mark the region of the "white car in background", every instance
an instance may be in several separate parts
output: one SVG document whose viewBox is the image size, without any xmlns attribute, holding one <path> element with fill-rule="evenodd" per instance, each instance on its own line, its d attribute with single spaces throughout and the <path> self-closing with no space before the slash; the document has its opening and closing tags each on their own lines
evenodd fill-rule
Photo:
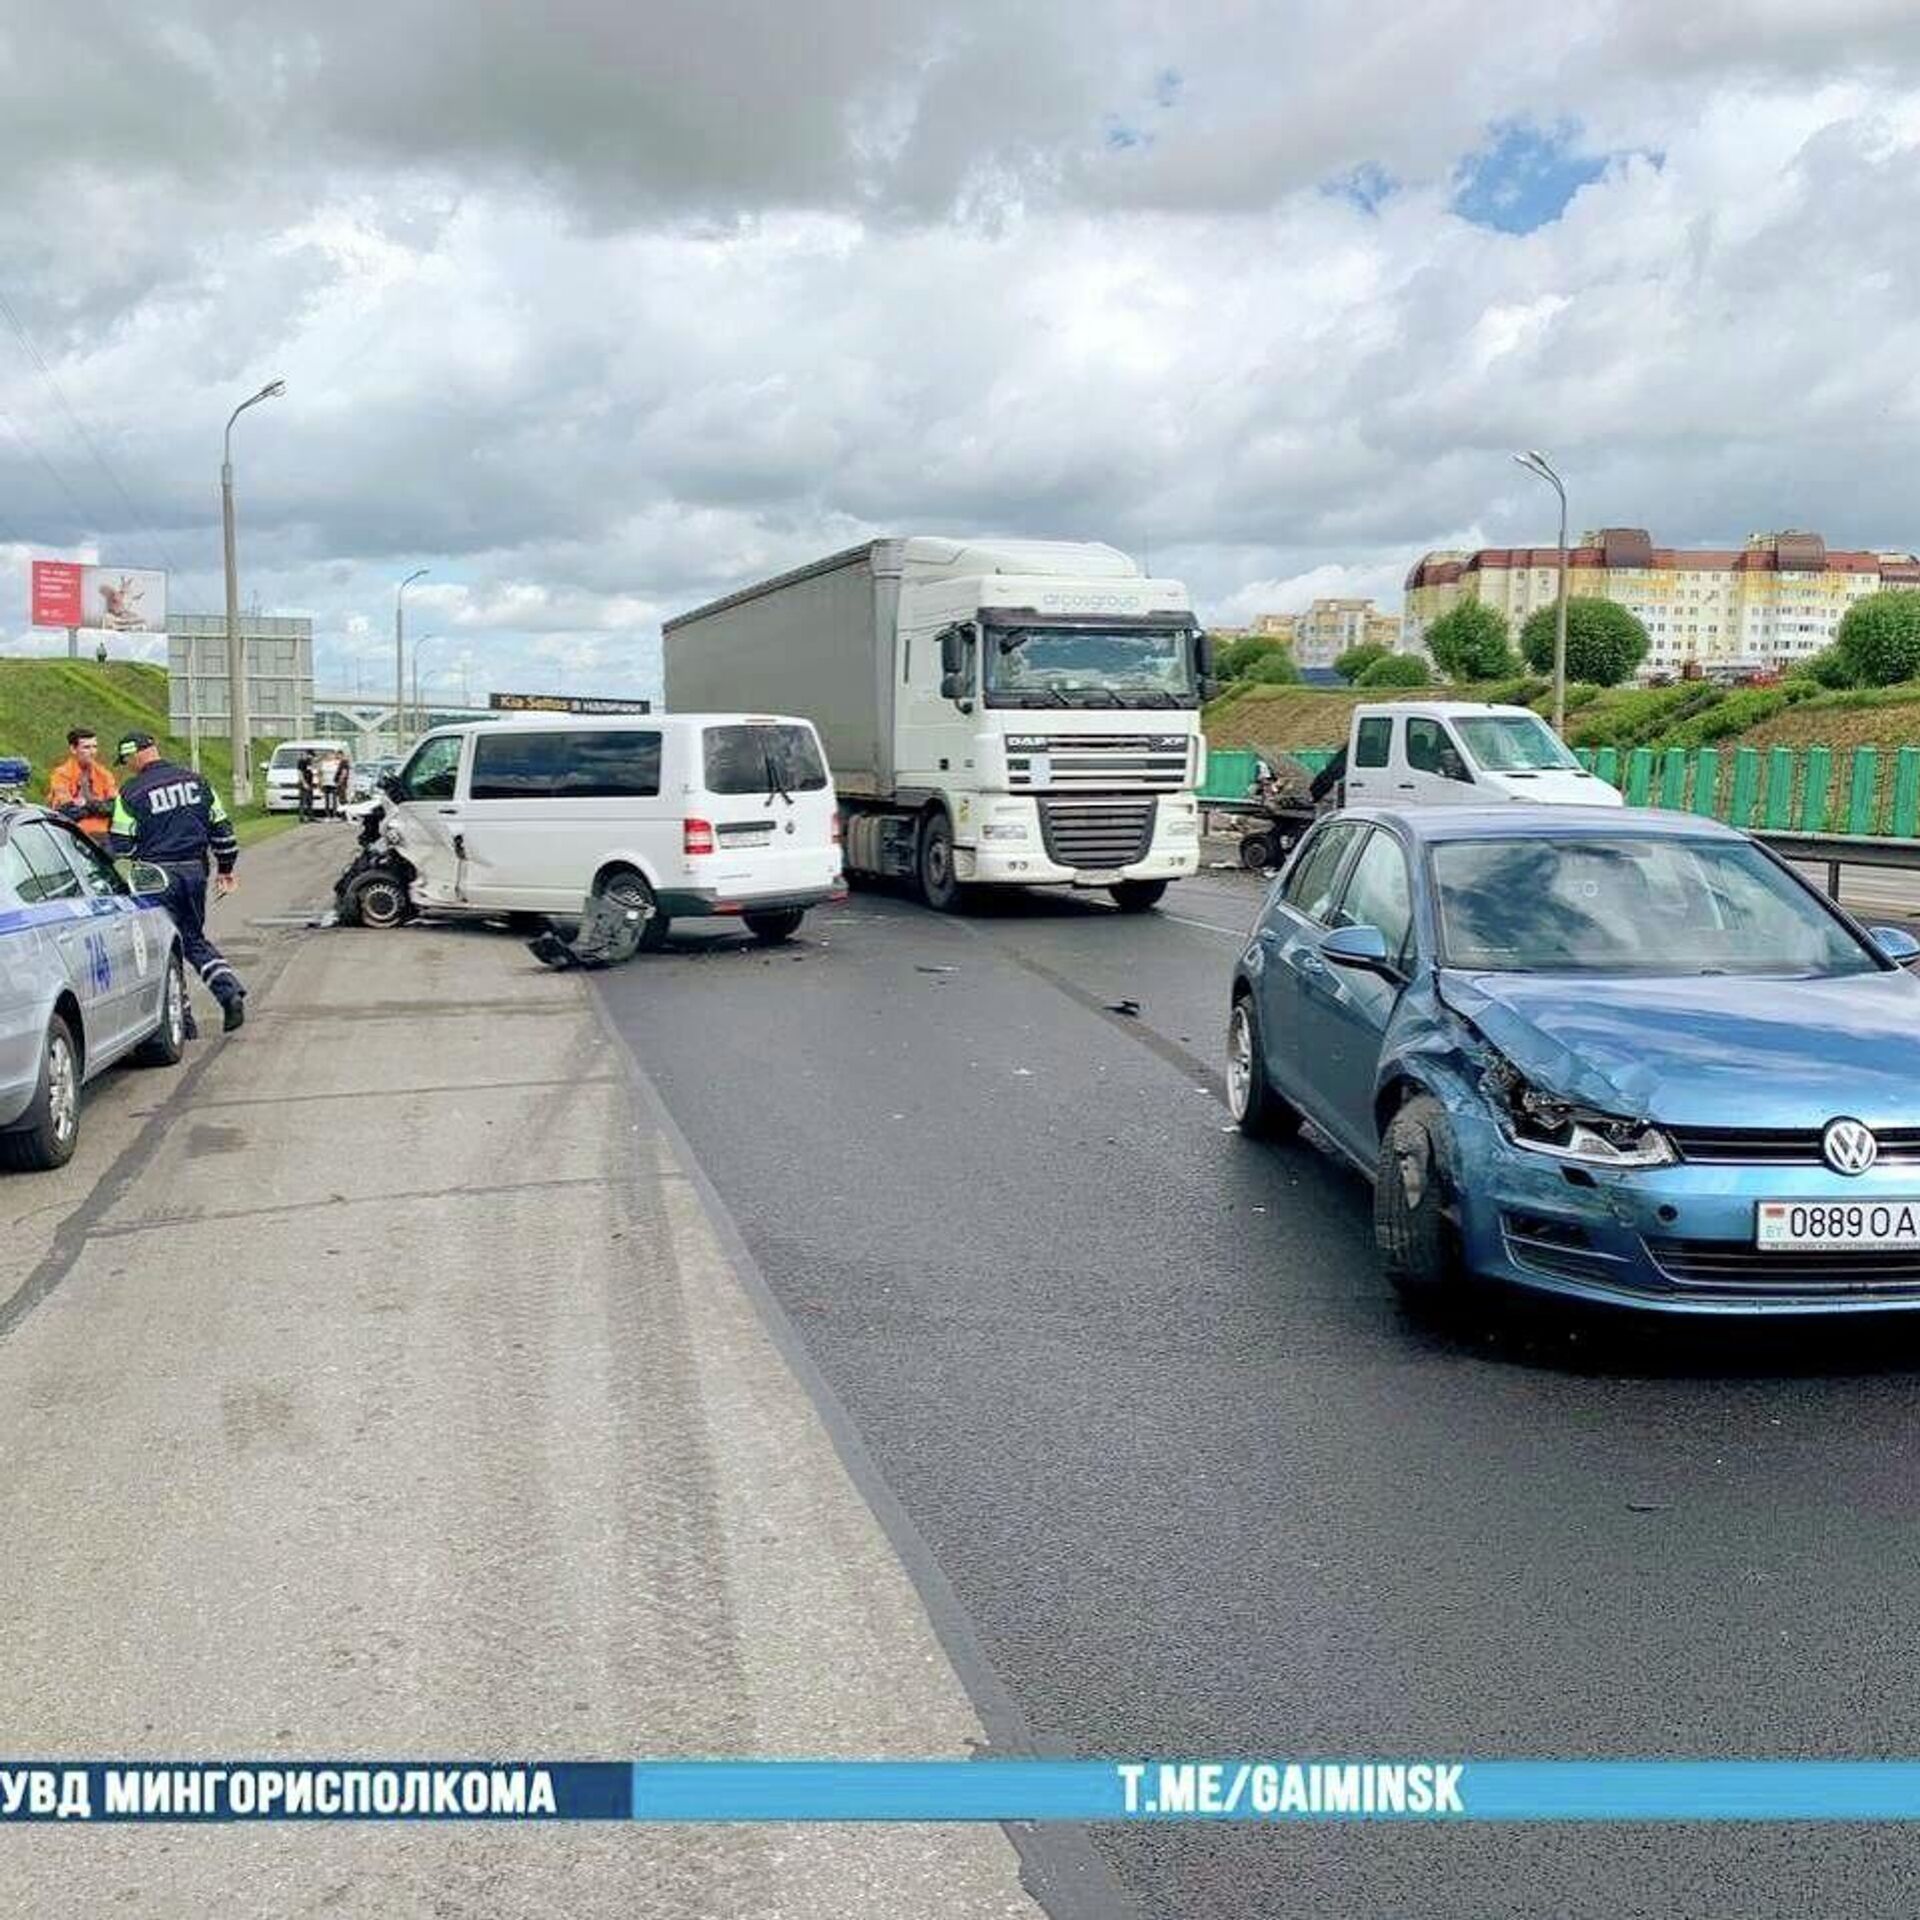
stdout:
<svg viewBox="0 0 1920 1920">
<path fill-rule="evenodd" d="M 331 763 L 350 752 L 346 743 L 337 739 L 309 739 L 284 741 L 262 767 L 264 808 L 269 812 L 297 811 L 299 806 L 299 762 L 303 755 L 311 753 L 317 762 Z M 316 807 L 324 807 L 323 799 L 317 799 Z"/>
</svg>

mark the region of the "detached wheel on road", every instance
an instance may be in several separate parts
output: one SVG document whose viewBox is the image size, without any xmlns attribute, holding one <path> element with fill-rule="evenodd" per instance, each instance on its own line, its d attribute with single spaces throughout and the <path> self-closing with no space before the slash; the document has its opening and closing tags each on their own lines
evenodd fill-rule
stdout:
<svg viewBox="0 0 1920 1920">
<path fill-rule="evenodd" d="M 405 883 L 397 876 L 381 872 L 373 872 L 361 876 L 350 885 L 342 901 L 341 918 L 349 924 L 382 930 L 397 927 L 413 917 L 414 911 Z"/>
<path fill-rule="evenodd" d="M 790 940 L 804 922 L 804 909 L 784 909 L 780 910 L 742 914 L 743 923 L 756 940 L 764 944 L 777 945 Z"/>
<path fill-rule="evenodd" d="M 50 1020 L 42 1051 L 41 1071 L 33 1100 L 19 1124 L 0 1136 L 0 1167 L 25 1171 L 50 1171 L 69 1163 L 75 1150 L 79 1134 L 80 1060 L 74 1036 L 66 1020 L 57 1013 Z"/>
<path fill-rule="evenodd" d="M 133 1055 L 135 1062 L 141 1066 L 166 1067 L 177 1065 L 184 1057 L 187 1034 L 187 1000 L 183 960 L 176 949 L 169 957 L 158 1025 L 154 1033 Z"/>
<path fill-rule="evenodd" d="M 1116 884 L 1108 890 L 1118 909 L 1123 913 L 1137 913 L 1150 910 L 1158 904 L 1167 890 L 1168 881 L 1129 881 Z"/>
<path fill-rule="evenodd" d="M 641 874 L 631 868 L 617 868 L 602 877 L 598 891 L 603 899 L 620 911 L 645 911 L 650 913 L 637 947 L 637 952 L 658 952 L 666 946 L 670 925 L 669 917 L 658 910 L 653 889 Z"/>
<path fill-rule="evenodd" d="M 918 888 L 924 903 L 937 912 L 956 912 L 964 903 L 964 889 L 955 877 L 952 827 L 947 815 L 936 809 L 925 818 L 920 831 L 917 862 Z"/>
<path fill-rule="evenodd" d="M 1374 1195 L 1375 1239 L 1387 1278 L 1408 1301 L 1436 1308 L 1453 1302 L 1465 1289 L 1465 1275 L 1455 1211 L 1458 1192 L 1454 1148 L 1445 1107 L 1429 1095 L 1418 1095 L 1399 1108 L 1383 1134 Z"/>
<path fill-rule="evenodd" d="M 1234 1002 L 1230 1016 L 1227 1041 L 1226 1085 L 1228 1106 L 1242 1134 L 1254 1139 L 1285 1139 L 1299 1131 L 1302 1115 L 1273 1088 L 1264 1064 L 1264 1046 L 1259 1016 L 1251 993 L 1245 993 Z"/>
</svg>

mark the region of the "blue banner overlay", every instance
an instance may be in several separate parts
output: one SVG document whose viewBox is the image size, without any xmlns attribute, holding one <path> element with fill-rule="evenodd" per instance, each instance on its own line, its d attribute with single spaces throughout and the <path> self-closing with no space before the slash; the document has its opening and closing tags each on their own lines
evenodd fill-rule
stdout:
<svg viewBox="0 0 1920 1920">
<path fill-rule="evenodd" d="M 337 1820 L 753 1822 L 1482 1821 L 1920 1821 L 1920 1761 L 1748 1760 L 1744 1761 L 1290 1760 L 1123 1761 L 748 1761 L 538 1762 L 456 1761 L 0 1761 L 0 1824 Z"/>
</svg>

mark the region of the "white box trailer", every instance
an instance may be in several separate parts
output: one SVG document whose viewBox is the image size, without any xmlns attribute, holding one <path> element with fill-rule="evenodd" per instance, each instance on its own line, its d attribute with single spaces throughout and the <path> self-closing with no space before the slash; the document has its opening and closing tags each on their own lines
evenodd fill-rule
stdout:
<svg viewBox="0 0 1920 1920">
<path fill-rule="evenodd" d="M 1180 582 L 1147 577 L 1116 548 L 1093 543 L 919 537 L 874 540 L 722 598 L 664 623 L 665 689 L 669 709 L 764 709 L 809 717 L 824 741 L 841 801 L 849 872 L 911 877 L 929 904 L 950 911 L 973 886 L 1041 884 L 1106 890 L 1125 911 L 1147 908 L 1199 863 L 1197 788 L 1205 772 L 1199 713 L 1207 645 Z"/>
</svg>

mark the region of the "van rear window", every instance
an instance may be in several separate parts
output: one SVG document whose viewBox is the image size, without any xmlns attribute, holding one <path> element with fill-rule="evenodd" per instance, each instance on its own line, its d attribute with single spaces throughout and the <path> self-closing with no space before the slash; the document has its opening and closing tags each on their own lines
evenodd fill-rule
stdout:
<svg viewBox="0 0 1920 1920">
<path fill-rule="evenodd" d="M 829 781 L 816 738 L 810 728 L 791 724 L 751 723 L 708 727 L 704 733 L 705 788 L 712 793 L 724 795 L 761 794 L 776 790 L 791 792 L 824 790 Z"/>
<path fill-rule="evenodd" d="M 661 735 L 657 732 L 630 730 L 529 732 L 513 729 L 480 732 L 476 737 L 469 793 L 472 800 L 654 797 L 660 790 Z"/>
</svg>

